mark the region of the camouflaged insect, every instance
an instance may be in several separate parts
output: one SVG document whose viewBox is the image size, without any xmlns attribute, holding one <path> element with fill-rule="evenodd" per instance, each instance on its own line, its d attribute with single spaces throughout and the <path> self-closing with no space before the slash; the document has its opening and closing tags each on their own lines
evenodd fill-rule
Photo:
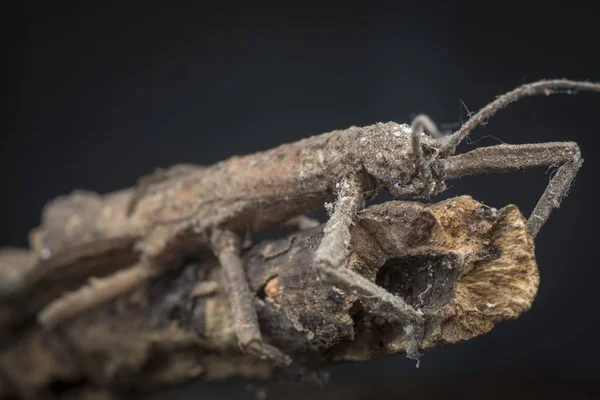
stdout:
<svg viewBox="0 0 600 400">
<path fill-rule="evenodd" d="M 287 365 L 292 361 L 283 351 L 263 342 L 240 252 L 246 235 L 291 223 L 306 224 L 303 214 L 329 204 L 330 217 L 324 229 L 324 235 L 315 253 L 314 266 L 322 279 L 367 298 L 378 298 L 406 320 L 405 328 L 416 344 L 422 332 L 422 314 L 405 301 L 343 266 L 348 253 L 351 226 L 369 199 L 386 190 L 397 196 L 412 198 L 430 197 L 444 191 L 447 180 L 477 174 L 517 171 L 532 167 L 560 165 L 528 220 L 529 233 L 534 237 L 566 193 L 582 163 L 579 147 L 573 142 L 489 146 L 454 156 L 455 149 L 473 128 L 507 105 L 523 97 L 565 91 L 600 91 L 600 84 L 565 80 L 547 80 L 524 85 L 499 97 L 476 113 L 455 133 L 443 135 L 429 118 L 421 114 L 409 125 L 391 122 L 330 132 L 246 156 L 235 156 L 210 166 L 181 165 L 141 178 L 136 188 L 103 195 L 78 191 L 50 202 L 43 211 L 42 224 L 31 235 L 32 246 L 39 256 L 31 267 L 2 279 L 0 286 L 3 296 L 9 296 L 50 274 L 60 274 L 111 257 L 128 259 L 121 266 L 125 268 L 98 279 L 53 301 L 39 313 L 38 320 L 43 327 L 51 328 L 134 289 L 188 258 L 206 251 L 214 253 L 223 268 L 236 333 L 242 350 L 271 360 L 278 365 Z M 418 345 L 407 350 L 410 357 L 419 358 Z"/>
</svg>

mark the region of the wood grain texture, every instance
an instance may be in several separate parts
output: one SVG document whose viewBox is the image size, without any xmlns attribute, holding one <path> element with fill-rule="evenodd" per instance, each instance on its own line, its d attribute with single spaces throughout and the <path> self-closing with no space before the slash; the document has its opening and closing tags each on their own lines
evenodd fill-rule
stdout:
<svg viewBox="0 0 600 400">
<path fill-rule="evenodd" d="M 115 393 L 145 392 L 197 380 L 216 380 L 239 376 L 264 380 L 285 372 L 274 368 L 267 362 L 240 352 L 221 270 L 213 256 L 205 255 L 172 270 L 131 293 L 52 332 L 44 331 L 28 321 L 27 314 L 35 312 L 27 304 L 27 297 L 1 303 L 1 309 L 22 315 L 21 323 L 4 323 L 8 344 L 0 353 L 0 368 L 3 390 L 27 399 L 46 390 L 57 381 L 106 387 Z M 466 195 L 433 204 L 393 201 L 370 207 L 358 214 L 358 220 L 351 228 L 351 252 L 343 265 L 419 310 L 425 321 L 425 330 L 417 345 L 421 350 L 460 342 L 485 333 L 501 321 L 516 318 L 531 307 L 539 284 L 533 241 L 527 230 L 527 222 L 518 209 L 511 205 L 499 210 L 486 207 Z M 311 264 L 323 232 L 320 226 L 294 233 L 277 240 L 261 242 L 244 252 L 245 268 L 257 305 L 260 328 L 266 342 L 280 348 L 293 357 L 296 371 L 321 371 L 333 363 L 366 360 L 407 351 L 412 342 L 405 325 L 374 299 L 366 300 L 319 280 Z M 43 291 L 52 291 L 52 282 L 47 280 L 30 290 L 49 301 Z M 11 253 L 11 260 L 28 260 Z M 0 254 L 0 264 L 9 259 Z"/>
</svg>

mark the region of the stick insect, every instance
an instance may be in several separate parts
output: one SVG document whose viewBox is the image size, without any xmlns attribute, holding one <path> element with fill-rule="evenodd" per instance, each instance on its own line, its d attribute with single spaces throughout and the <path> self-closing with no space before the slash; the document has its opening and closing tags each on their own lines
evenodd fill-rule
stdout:
<svg viewBox="0 0 600 400">
<path fill-rule="evenodd" d="M 246 156 L 235 156 L 210 166 L 178 165 L 141 178 L 135 188 L 101 196 L 78 192 L 54 200 L 45 207 L 41 225 L 32 235 L 33 248 L 38 249 L 39 258 L 31 276 L 21 278 L 24 283 L 34 281 L 45 274 L 58 273 L 67 266 L 77 267 L 78 261 L 98 257 L 117 247 L 125 247 L 136 253 L 137 262 L 111 275 L 91 280 L 88 284 L 53 301 L 38 314 L 38 321 L 43 327 L 52 328 L 134 289 L 200 249 L 210 250 L 217 258 L 223 269 L 237 336 L 242 350 L 270 359 L 278 365 L 289 365 L 291 359 L 279 349 L 263 342 L 251 293 L 245 276 L 241 252 L 244 235 L 267 230 L 288 223 L 300 227 L 306 224 L 305 213 L 327 205 L 330 216 L 313 262 L 321 277 L 342 288 L 366 297 L 378 299 L 412 322 L 407 325 L 417 337 L 422 316 L 406 302 L 343 266 L 350 238 L 349 228 L 368 200 L 384 189 L 396 196 L 419 198 L 433 196 L 445 190 L 447 180 L 471 175 L 517 171 L 540 166 L 559 166 L 528 220 L 529 231 L 534 238 L 568 190 L 582 164 L 579 146 L 573 142 L 554 142 L 534 144 L 490 146 L 455 155 L 456 148 L 475 127 L 509 104 L 527 96 L 580 91 L 600 92 L 600 83 L 559 79 L 539 81 L 523 85 L 498 97 L 475 114 L 454 133 L 442 135 L 433 121 L 424 115 L 417 116 L 410 125 L 391 122 L 330 132 Z M 70 240 L 53 241 L 51 218 L 60 220 L 60 228 L 70 233 Z M 6 292 L 10 286 L 5 282 L 0 286 Z"/>
</svg>

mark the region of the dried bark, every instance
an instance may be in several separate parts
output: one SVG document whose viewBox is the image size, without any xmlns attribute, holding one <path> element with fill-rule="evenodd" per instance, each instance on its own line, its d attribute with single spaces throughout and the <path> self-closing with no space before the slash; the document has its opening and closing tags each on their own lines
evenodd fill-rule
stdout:
<svg viewBox="0 0 600 400">
<path fill-rule="evenodd" d="M 413 343 L 406 353 L 413 358 L 418 358 L 418 343 L 423 335 L 424 321 L 412 305 L 399 297 L 394 297 L 369 280 L 343 268 L 337 263 L 348 258 L 349 226 L 366 200 L 385 190 L 397 196 L 412 198 L 429 197 L 445 190 L 447 179 L 482 173 L 500 173 L 538 166 L 559 166 L 558 170 L 542 194 L 528 221 L 530 234 L 534 237 L 563 199 L 583 162 L 578 145 L 572 142 L 493 146 L 454 156 L 455 148 L 473 128 L 509 104 L 527 96 L 558 93 L 564 90 L 600 91 L 600 84 L 580 81 L 548 80 L 524 85 L 500 96 L 476 113 L 454 134 L 442 136 L 428 116 L 419 115 L 411 126 L 390 122 L 333 131 L 246 156 L 234 156 L 210 166 L 182 164 L 142 177 L 136 187 L 102 195 L 79 191 L 54 199 L 44 209 L 42 223 L 31 235 L 31 246 L 37 258 L 34 266 L 0 281 L 0 296 L 4 298 L 22 295 L 58 274 L 61 280 L 54 290 L 62 293 L 74 280 L 66 277 L 71 275 L 100 278 L 87 285 L 70 287 L 71 292 L 49 304 L 45 300 L 56 296 L 48 290 L 34 296 L 28 310 L 47 304 L 38 314 L 37 320 L 48 330 L 119 297 L 189 259 L 199 257 L 203 251 L 215 251 L 215 243 L 208 240 L 217 230 L 239 236 L 271 230 L 309 211 L 321 208 L 324 202 L 335 200 L 332 213 L 314 261 L 323 276 L 365 298 L 379 298 L 379 317 L 403 320 L 403 328 L 411 332 Z M 230 305 L 237 310 L 234 323 L 241 346 L 284 363 L 288 358 L 276 348 L 262 343 L 252 299 L 246 279 L 233 279 L 228 284 Z M 239 278 L 243 275 L 242 261 L 229 240 L 227 255 L 217 254 L 224 269 Z M 18 324 L 29 312 L 15 314 L 10 308 L 3 317 Z"/>
<path fill-rule="evenodd" d="M 239 348 L 221 270 L 216 260 L 209 256 L 194 260 L 98 310 L 78 318 L 56 332 L 43 331 L 26 319 L 57 294 L 53 284 L 65 281 L 59 274 L 38 284 L 21 298 L 1 305 L 3 333 L 12 337 L 10 344 L 0 352 L 0 390 L 26 398 L 37 396 L 59 382 L 107 388 L 115 392 L 149 391 L 194 380 L 208 381 L 236 376 L 266 380 L 281 372 L 267 362 L 242 353 Z M 424 332 L 418 343 L 419 349 L 428 349 L 463 341 L 488 332 L 496 323 L 517 317 L 531 306 L 539 284 L 533 241 L 527 229 L 527 222 L 516 206 L 510 205 L 500 210 L 489 208 L 465 195 L 434 204 L 393 201 L 370 207 L 358 214 L 356 223 L 351 226 L 350 253 L 343 265 L 421 311 L 426 322 Z M 362 298 L 319 280 L 312 266 L 316 250 L 323 234 L 320 226 L 293 233 L 281 239 L 261 242 L 243 253 L 250 286 L 255 295 L 261 330 L 266 342 L 282 349 L 305 371 L 319 371 L 334 363 L 365 360 L 405 352 L 414 343 L 403 321 L 393 316 L 378 299 Z M 6 274 L 28 260 L 27 252 L 0 254 L 0 273 Z M 41 299 L 34 307 L 28 303 L 33 293 Z M 68 286 L 81 284 L 73 274 Z"/>
</svg>

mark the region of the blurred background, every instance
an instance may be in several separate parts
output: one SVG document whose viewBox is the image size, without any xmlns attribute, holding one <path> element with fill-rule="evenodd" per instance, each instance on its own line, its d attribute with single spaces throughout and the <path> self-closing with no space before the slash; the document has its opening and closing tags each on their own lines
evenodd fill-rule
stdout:
<svg viewBox="0 0 600 400">
<path fill-rule="evenodd" d="M 43 204 L 78 187 L 103 193 L 132 185 L 140 175 L 177 163 L 210 164 L 235 154 L 250 153 L 331 130 L 389 121 L 408 122 L 417 113 L 426 113 L 440 124 L 458 124 L 496 96 L 523 83 L 545 78 L 567 78 L 600 81 L 600 35 L 596 11 L 575 5 L 499 8 L 499 3 L 481 3 L 467 7 L 427 1 L 391 6 L 363 3 L 305 5 L 205 4 L 188 7 L 149 1 L 138 7 L 107 3 L 52 6 L 48 2 L 22 2 L 5 14 L 4 79 L 0 166 L 3 180 L 0 213 L 0 245 L 25 246 L 28 231 L 38 224 Z M 531 310 L 515 321 L 501 323 L 488 334 L 459 345 L 426 352 L 419 367 L 402 355 L 331 368 L 331 382 L 322 388 L 282 381 L 260 386 L 240 380 L 196 385 L 155 395 L 148 399 L 187 398 L 257 398 L 266 393 L 268 399 L 401 397 L 422 398 L 594 398 L 600 395 L 598 285 L 598 199 L 600 94 L 529 98 L 507 108 L 475 131 L 459 151 L 505 142 L 513 144 L 549 141 L 578 141 L 586 161 L 569 195 L 535 240 L 541 279 L 540 290 Z M 549 170 L 539 169 L 524 173 L 461 179 L 433 201 L 459 194 L 470 194 L 476 199 L 496 208 L 514 202 L 528 216 L 549 180 Z"/>
</svg>

